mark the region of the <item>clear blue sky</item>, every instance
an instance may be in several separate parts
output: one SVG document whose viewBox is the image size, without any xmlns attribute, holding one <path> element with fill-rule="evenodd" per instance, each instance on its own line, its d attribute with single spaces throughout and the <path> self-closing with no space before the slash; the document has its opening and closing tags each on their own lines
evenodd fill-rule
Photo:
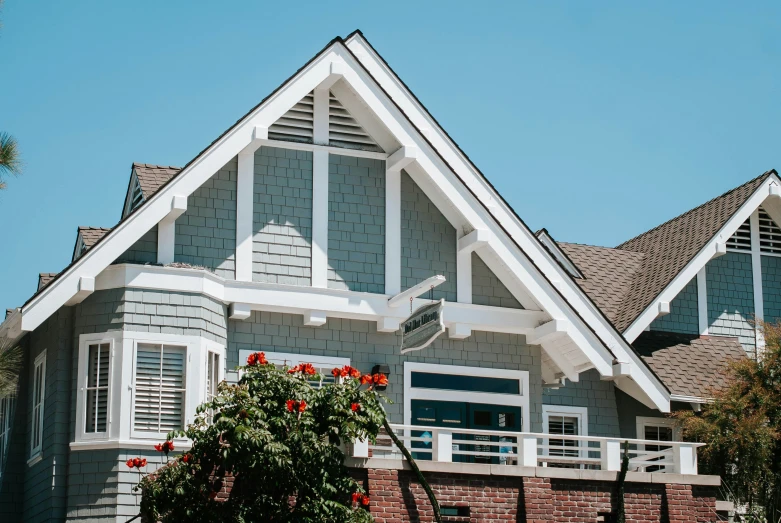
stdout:
<svg viewBox="0 0 781 523">
<path fill-rule="evenodd" d="M 532 228 L 547 227 L 558 240 L 612 246 L 780 164 L 781 2 L 506 2 L 353 1 L 327 2 L 192 1 L 54 2 L 7 0 L 0 17 L 0 129 L 16 135 L 27 170 L 1 194 L 0 307 L 19 306 L 35 291 L 38 272 L 57 272 L 69 264 L 78 225 L 111 226 L 118 222 L 132 162 L 183 165 L 333 38 L 359 28 Z"/>
</svg>

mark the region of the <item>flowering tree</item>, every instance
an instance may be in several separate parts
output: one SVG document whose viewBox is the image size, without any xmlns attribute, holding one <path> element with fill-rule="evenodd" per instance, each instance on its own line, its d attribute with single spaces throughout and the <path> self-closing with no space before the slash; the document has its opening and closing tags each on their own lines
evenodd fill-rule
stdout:
<svg viewBox="0 0 781 523">
<path fill-rule="evenodd" d="M 254 353 L 249 357 L 238 385 L 221 384 L 216 398 L 198 408 L 197 420 L 184 431 L 170 435 L 189 438 L 193 443 L 191 449 L 140 481 L 139 487 L 142 491 L 141 512 L 148 522 L 253 522 L 360 522 L 373 520 L 368 512 L 369 498 L 344 464 L 345 455 L 338 445 L 358 439 L 374 441 L 386 417 L 374 386 L 388 383 L 384 375 L 364 375 L 350 366 L 334 369 L 335 383 L 319 387 L 312 385 L 322 378 L 309 363 L 281 369 L 267 362 L 263 353 Z M 175 449 L 171 440 L 157 446 L 165 454 Z M 226 481 L 233 481 L 229 495 L 219 494 Z M 127 466 L 139 468 L 131 459 Z"/>
</svg>

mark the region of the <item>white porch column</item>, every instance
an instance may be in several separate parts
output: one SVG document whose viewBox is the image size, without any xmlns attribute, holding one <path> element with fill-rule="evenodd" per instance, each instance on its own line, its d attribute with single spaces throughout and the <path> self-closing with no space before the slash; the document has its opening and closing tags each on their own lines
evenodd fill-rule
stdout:
<svg viewBox="0 0 781 523">
<path fill-rule="evenodd" d="M 327 288 L 328 284 L 328 218 L 329 182 L 328 178 L 329 160 L 329 152 L 316 149 L 313 153 L 312 208 L 311 282 L 312 287 Z M 329 88 L 318 87 L 314 91 L 313 134 L 315 144 L 327 144 L 329 139 L 329 123 L 328 119 L 329 99 Z"/>
<path fill-rule="evenodd" d="M 401 292 L 401 206 L 401 171 L 396 169 L 387 169 L 386 174 L 385 221 L 385 295 L 395 295 Z"/>
<path fill-rule="evenodd" d="M 237 194 L 236 229 L 236 244 L 235 277 L 237 281 L 252 281 L 253 245 L 254 184 L 254 163 L 255 149 L 250 148 L 239 152 L 238 159 Z"/>
<path fill-rule="evenodd" d="M 762 287 L 762 279 L 759 226 L 759 210 L 757 209 L 751 214 L 750 221 L 751 249 L 754 312 L 757 322 L 763 321 L 764 317 L 764 305 Z M 756 351 L 756 356 L 759 356 L 764 349 L 765 342 L 762 328 L 755 328 Z"/>
<path fill-rule="evenodd" d="M 706 267 L 704 266 L 697 274 L 697 285 L 698 307 L 698 313 L 699 331 L 700 335 L 708 335 L 708 313 L 707 292 Z"/>
<path fill-rule="evenodd" d="M 175 252 L 175 222 L 177 218 L 187 210 L 187 197 L 183 196 L 174 196 L 172 200 L 171 209 L 169 212 L 158 224 L 157 263 L 163 265 L 173 263 Z"/>
</svg>

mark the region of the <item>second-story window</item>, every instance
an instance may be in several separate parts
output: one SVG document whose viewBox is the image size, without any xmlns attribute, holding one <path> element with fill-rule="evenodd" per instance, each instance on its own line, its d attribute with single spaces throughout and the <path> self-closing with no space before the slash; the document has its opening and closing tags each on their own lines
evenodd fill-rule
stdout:
<svg viewBox="0 0 781 523">
<path fill-rule="evenodd" d="M 139 343 L 137 346 L 135 368 L 134 420 L 133 429 L 141 432 L 163 434 L 184 428 L 185 396 L 186 388 L 186 361 L 187 347 L 164 344 Z"/>
<path fill-rule="evenodd" d="M 110 343 L 97 343 L 88 345 L 87 352 L 87 368 L 85 392 L 86 405 L 85 410 L 85 425 L 84 430 L 85 434 L 105 433 L 107 431 L 108 415 Z"/>
<path fill-rule="evenodd" d="M 46 352 L 45 350 L 34 360 L 33 382 L 32 399 L 33 399 L 31 448 L 30 452 L 31 458 L 35 458 L 41 454 L 42 449 L 44 422 L 45 380 L 46 374 Z"/>
</svg>

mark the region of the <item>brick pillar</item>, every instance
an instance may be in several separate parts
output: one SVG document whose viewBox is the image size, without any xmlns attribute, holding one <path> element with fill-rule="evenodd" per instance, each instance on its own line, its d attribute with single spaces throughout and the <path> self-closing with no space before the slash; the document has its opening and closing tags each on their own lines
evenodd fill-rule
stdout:
<svg viewBox="0 0 781 523">
<path fill-rule="evenodd" d="M 373 469 L 367 469 L 367 491 L 371 498 L 370 512 L 376 523 L 403 523 L 406 519 L 406 510 L 399 479 L 399 471 L 395 470 Z"/>
<path fill-rule="evenodd" d="M 537 523 L 554 521 L 554 498 L 551 486 L 550 479 L 546 478 L 532 477 L 522 477 L 522 483 L 523 489 L 522 506 L 518 508 L 523 512 L 518 516 L 524 516 L 527 523 Z"/>
<path fill-rule="evenodd" d="M 693 496 L 691 485 L 665 484 L 665 505 L 668 516 L 669 523 L 697 523 L 697 508 Z"/>
</svg>

